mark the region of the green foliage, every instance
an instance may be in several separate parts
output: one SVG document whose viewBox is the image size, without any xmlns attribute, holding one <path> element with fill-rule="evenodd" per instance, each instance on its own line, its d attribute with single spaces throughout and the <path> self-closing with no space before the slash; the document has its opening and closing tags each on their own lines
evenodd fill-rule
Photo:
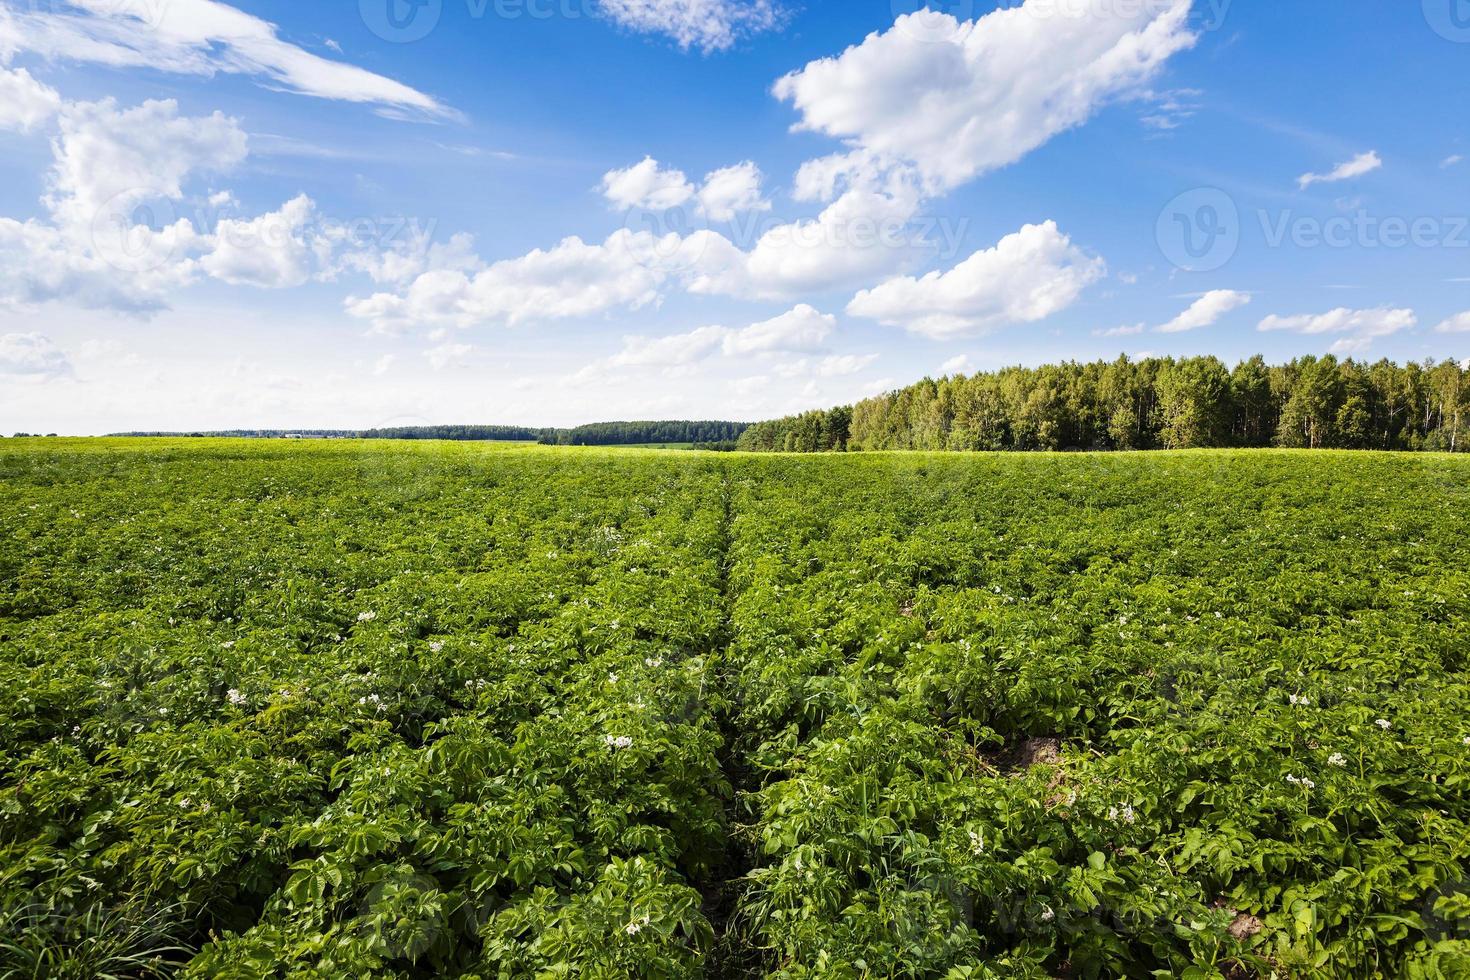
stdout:
<svg viewBox="0 0 1470 980">
<path fill-rule="evenodd" d="M 1117 450 L 1258 447 L 1465 451 L 1464 424 L 1470 412 L 1470 392 L 1464 365 L 1451 361 L 1400 366 L 1384 360 L 1371 365 L 1327 356 L 1269 368 L 1260 356 L 1239 364 L 1232 373 L 1214 357 L 1062 364 L 924 381 L 852 406 L 760 423 L 745 431 L 739 448 L 750 451 L 805 452 L 907 450 Z"/>
<path fill-rule="evenodd" d="M 746 427 L 745 423 L 725 422 L 658 421 L 601 423 L 566 429 L 494 425 L 426 425 L 363 430 L 237 430 L 183 433 L 120 432 L 119 437 L 258 438 L 354 439 L 428 441 L 538 442 L 551 445 L 605 446 L 708 443 L 712 448 L 735 442 Z"/>
<path fill-rule="evenodd" d="M 1463 458 L 1311 453 L 1191 452 L 1150 456 L 749 456 L 396 443 L 22 441 L 0 447 L 0 977 L 851 978 L 1189 977 L 1456 978 L 1470 975 L 1470 677 L 1469 465 Z M 1169 390 L 1179 379 L 1150 382 L 1183 438 L 1215 424 Z M 1204 383 L 1261 393 L 1270 375 L 1207 365 Z M 1045 396 L 1028 424 L 1039 439 L 1055 421 Z"/>
</svg>

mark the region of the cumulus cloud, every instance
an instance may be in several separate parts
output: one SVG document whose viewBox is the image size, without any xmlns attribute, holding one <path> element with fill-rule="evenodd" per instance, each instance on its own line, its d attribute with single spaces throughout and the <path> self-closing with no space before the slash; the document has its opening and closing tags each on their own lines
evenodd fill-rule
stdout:
<svg viewBox="0 0 1470 980">
<path fill-rule="evenodd" d="M 1470 332 L 1470 310 L 1451 317 L 1438 324 L 1436 331 L 1442 333 L 1459 333 Z"/>
<path fill-rule="evenodd" d="M 747 327 L 729 334 L 724 340 L 723 349 L 727 355 L 737 356 L 758 353 L 808 351 L 820 348 L 836 329 L 836 317 L 824 314 L 807 304 L 799 304 L 791 310 L 776 317 Z"/>
<path fill-rule="evenodd" d="M 602 192 L 609 202 L 622 209 L 640 208 L 662 210 L 679 207 L 694 197 L 696 191 L 682 171 L 662 168 L 658 161 L 650 156 L 639 163 L 625 169 L 609 171 L 602 180 Z"/>
<path fill-rule="evenodd" d="M 895 174 L 846 178 L 841 195 L 814 218 L 772 223 L 758 222 L 734 231 L 757 238 L 748 251 L 721 233 L 703 229 L 689 234 L 624 228 L 599 245 L 570 237 L 554 247 L 482 267 L 473 274 L 427 273 L 397 291 L 349 298 L 347 311 L 389 331 L 416 325 L 475 325 L 592 315 L 614 309 L 636 309 L 657 303 L 674 287 L 696 294 L 791 302 L 818 291 L 855 287 L 903 269 L 906 264 L 955 246 L 956 229 L 936 221 L 939 231 L 931 238 L 912 225 L 922 199 L 916 186 Z M 764 210 L 770 206 L 759 195 L 760 172 L 749 162 L 711 173 L 697 190 L 680 171 L 667 170 L 651 157 L 630 168 L 607 173 L 601 190 L 618 207 L 653 207 L 683 200 L 712 218 L 741 209 Z"/>
<path fill-rule="evenodd" d="M 47 205 L 62 226 L 91 227 L 100 215 L 123 214 L 144 201 L 163 199 L 174 201 L 182 199 L 184 180 L 197 173 L 232 169 L 247 156 L 247 138 L 237 121 L 218 112 L 205 117 L 182 117 L 174 100 L 149 100 L 134 108 L 120 109 L 113 99 L 92 103 L 69 103 L 62 112 Z"/>
<path fill-rule="evenodd" d="M 1159 327 L 1159 333 L 1175 333 L 1186 332 L 1214 325 L 1222 316 L 1251 302 L 1252 298 L 1250 293 L 1228 290 L 1216 290 L 1207 293 L 1194 302 L 1190 307 L 1173 320 Z"/>
<path fill-rule="evenodd" d="M 1169 0 L 1140 4 L 1058 4 L 1051 0 L 1029 0 L 968 22 L 928 10 L 900 16 L 889 31 L 872 34 L 840 55 L 815 61 L 779 80 L 773 91 L 802 114 L 798 128 L 827 134 L 876 159 L 913 165 L 932 187 L 948 188 L 1016 162 L 1060 133 L 1084 123 L 1108 101 L 1143 92 L 1172 56 L 1193 46 L 1197 38 L 1187 25 L 1192 0 Z"/>
<path fill-rule="evenodd" d="M 613 367 L 680 367 L 699 361 L 719 350 L 729 333 L 724 327 L 708 326 L 685 333 L 656 338 L 634 336 L 624 337 L 624 348 L 606 362 Z"/>
<path fill-rule="evenodd" d="M 59 95 L 55 90 L 37 81 L 24 69 L 0 69 L 0 129 L 25 132 L 50 119 L 60 110 L 61 102 Z"/>
<path fill-rule="evenodd" d="M 694 293 L 788 301 L 813 293 L 854 286 L 891 274 L 934 254 L 940 243 L 927 239 L 914 222 L 923 201 L 917 189 L 899 179 L 883 182 L 864 180 L 847 188 L 815 217 L 768 226 L 747 252 L 720 236 L 709 238 L 690 288 Z"/>
<path fill-rule="evenodd" d="M 771 204 L 762 195 L 762 173 L 755 163 L 748 161 L 714 171 L 706 176 L 704 184 L 698 193 L 699 207 L 702 214 L 711 220 L 720 222 L 732 220 L 738 214 L 770 210 Z"/>
<path fill-rule="evenodd" d="M 1339 308 L 1323 314 L 1286 316 L 1272 315 L 1262 320 L 1258 327 L 1262 332 L 1285 331 L 1311 336 L 1330 335 L 1347 335 L 1333 343 L 1331 353 L 1351 354 L 1367 349 L 1375 339 L 1391 335 L 1415 327 L 1419 321 L 1413 309 L 1381 308 L 1358 310 Z"/>
<path fill-rule="evenodd" d="M 453 114 L 438 101 L 406 85 L 346 63 L 323 58 L 280 39 L 277 26 L 216 0 L 154 0 L 150 2 L 120 3 L 116 0 L 72 0 L 67 4 L 37 4 L 27 13 L 0 6 L 0 54 L 28 51 L 46 58 L 205 76 L 224 73 L 254 76 L 267 86 L 321 98 L 374 105 L 385 111 L 408 111 L 439 116 Z"/>
<path fill-rule="evenodd" d="M 973 371 L 973 364 L 970 357 L 966 354 L 961 354 L 947 360 L 940 366 L 940 374 L 945 375 L 961 375 L 968 374 Z"/>
<path fill-rule="evenodd" d="M 665 168 L 651 156 L 642 161 L 628 168 L 610 171 L 604 175 L 601 190 L 607 200 L 621 210 L 644 209 L 661 211 L 680 207 L 693 201 L 695 213 L 714 221 L 729 221 L 741 213 L 769 210 L 771 204 L 762 197 L 762 173 L 752 161 L 713 171 L 707 175 L 702 186 L 696 188 L 681 170 Z"/>
<path fill-rule="evenodd" d="M 15 381 L 45 381 L 71 377 L 73 373 L 72 365 L 66 356 L 49 338 L 37 333 L 9 333 L 0 336 L 0 376 Z"/>
<path fill-rule="evenodd" d="M 0 305 L 24 307 L 59 300 L 86 307 L 141 313 L 162 308 L 167 293 L 193 280 L 197 268 L 189 253 L 201 246 L 202 238 L 191 222 L 177 215 L 175 205 L 184 197 L 184 182 L 198 172 L 230 169 L 246 156 L 246 137 L 235 121 L 218 113 L 205 117 L 183 117 L 173 101 L 150 101 L 125 110 L 109 99 L 94 103 L 66 103 L 59 109 L 53 161 L 43 202 L 51 220 L 0 218 Z"/>
<path fill-rule="evenodd" d="M 691 331 L 659 337 L 624 336 L 622 349 L 611 357 L 591 364 L 577 375 L 583 379 L 604 376 L 616 368 L 656 368 L 677 371 L 713 357 L 744 358 L 763 355 L 808 353 L 819 350 L 836 330 L 836 318 L 803 303 L 780 315 L 736 329 L 719 326 L 704 326 Z M 834 355 L 822 359 L 814 368 L 804 359 L 800 362 L 802 371 L 811 371 L 822 377 L 835 377 L 861 369 L 869 362 L 858 358 Z"/>
<path fill-rule="evenodd" d="M 1339 165 L 1331 171 L 1325 174 L 1309 173 L 1298 178 L 1299 188 L 1304 189 L 1319 183 L 1337 183 L 1357 178 L 1380 169 L 1384 165 L 1377 151 L 1369 151 Z"/>
<path fill-rule="evenodd" d="M 706 53 L 727 50 L 743 38 L 779 27 L 784 16 L 781 8 L 771 0 L 599 0 L 598 8 L 602 14 L 621 26 L 640 33 L 660 34 L 671 38 L 683 49 L 697 49 Z"/>
<path fill-rule="evenodd" d="M 250 220 L 221 219 L 212 237 L 213 247 L 200 261 L 201 268 L 211 276 L 232 285 L 248 285 L 260 288 L 282 288 L 298 286 L 310 281 L 319 263 L 331 249 L 322 239 L 309 240 L 308 227 L 316 218 L 314 201 L 302 194 L 277 210 Z"/>
<path fill-rule="evenodd" d="M 590 316 L 616 309 L 636 310 L 658 302 L 664 282 L 686 263 L 682 255 L 695 256 L 701 249 L 698 239 L 619 229 L 601 244 L 585 242 L 575 235 L 546 250 L 537 249 L 521 257 L 495 262 L 471 274 L 459 269 L 437 269 L 418 276 L 400 293 L 381 292 L 365 298 L 348 297 L 346 308 L 350 315 L 372 321 L 377 330 L 392 331 L 418 326 L 518 325 L 530 321 Z"/>
<path fill-rule="evenodd" d="M 149 101 L 126 109 L 109 98 L 95 103 L 62 103 L 55 115 L 53 162 L 42 203 L 49 219 L 0 219 L 0 307 L 26 308 L 51 302 L 144 315 L 164 309 L 174 293 L 206 276 L 234 285 L 279 289 L 332 278 L 345 271 L 365 272 L 378 281 L 402 282 L 431 269 L 473 267 L 467 240 L 457 237 L 441 247 L 433 244 L 429 232 L 405 222 L 400 234 L 363 242 L 359 230 L 321 217 L 311 199 L 301 195 L 276 210 L 251 219 L 229 215 L 240 206 L 230 191 L 218 191 L 191 198 L 187 187 L 202 175 L 229 172 L 246 158 L 249 143 L 237 121 L 218 113 L 200 117 L 182 116 L 174 101 Z"/>
<path fill-rule="evenodd" d="M 977 252 L 947 272 L 933 272 L 921 278 L 899 277 L 856 295 L 847 308 L 849 313 L 935 339 L 974 335 L 1007 325 L 1040 321 L 1073 305 L 1085 288 L 1106 275 L 1105 261 L 1081 251 L 1051 220 L 1041 225 L 1028 225 L 1001 240 L 995 247 Z"/>
</svg>

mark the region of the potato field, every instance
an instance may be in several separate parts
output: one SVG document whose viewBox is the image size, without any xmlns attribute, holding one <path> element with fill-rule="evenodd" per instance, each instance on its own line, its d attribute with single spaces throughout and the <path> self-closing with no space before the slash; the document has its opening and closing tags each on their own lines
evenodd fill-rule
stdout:
<svg viewBox="0 0 1470 980">
<path fill-rule="evenodd" d="M 6 440 L 0 444 L 0 978 L 771 978 L 777 980 L 1064 978 L 1467 978 L 1470 957 L 1470 459 L 1447 456 L 1253 451 L 1141 454 L 787 456 L 358 441 Z"/>
</svg>

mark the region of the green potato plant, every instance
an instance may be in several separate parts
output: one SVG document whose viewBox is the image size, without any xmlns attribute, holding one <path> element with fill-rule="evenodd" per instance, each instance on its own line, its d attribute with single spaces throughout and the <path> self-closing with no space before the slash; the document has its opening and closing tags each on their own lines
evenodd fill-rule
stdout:
<svg viewBox="0 0 1470 980">
<path fill-rule="evenodd" d="M 743 455 L 424 443 L 86 440 L 0 446 L 0 977 L 801 978 L 1454 978 L 1470 976 L 1470 676 L 1470 460 L 1434 455 L 1190 452 L 1143 456 Z"/>
</svg>

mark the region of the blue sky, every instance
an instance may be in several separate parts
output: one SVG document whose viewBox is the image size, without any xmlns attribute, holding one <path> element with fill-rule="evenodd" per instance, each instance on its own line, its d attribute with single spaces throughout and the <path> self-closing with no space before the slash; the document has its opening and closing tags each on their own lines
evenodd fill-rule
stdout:
<svg viewBox="0 0 1470 980">
<path fill-rule="evenodd" d="M 1287 357 L 1308 353 L 1402 360 L 1470 356 L 1470 145 L 1462 99 L 1470 63 L 1470 12 L 1461 0 L 1321 5 L 1175 0 L 957 0 L 941 4 L 757 0 L 376 0 L 324 4 L 198 0 L 0 0 L 0 429 L 89 433 L 142 428 L 369 426 L 423 421 L 557 424 L 630 417 L 758 418 L 851 400 L 928 374 L 1131 354 Z"/>
</svg>

